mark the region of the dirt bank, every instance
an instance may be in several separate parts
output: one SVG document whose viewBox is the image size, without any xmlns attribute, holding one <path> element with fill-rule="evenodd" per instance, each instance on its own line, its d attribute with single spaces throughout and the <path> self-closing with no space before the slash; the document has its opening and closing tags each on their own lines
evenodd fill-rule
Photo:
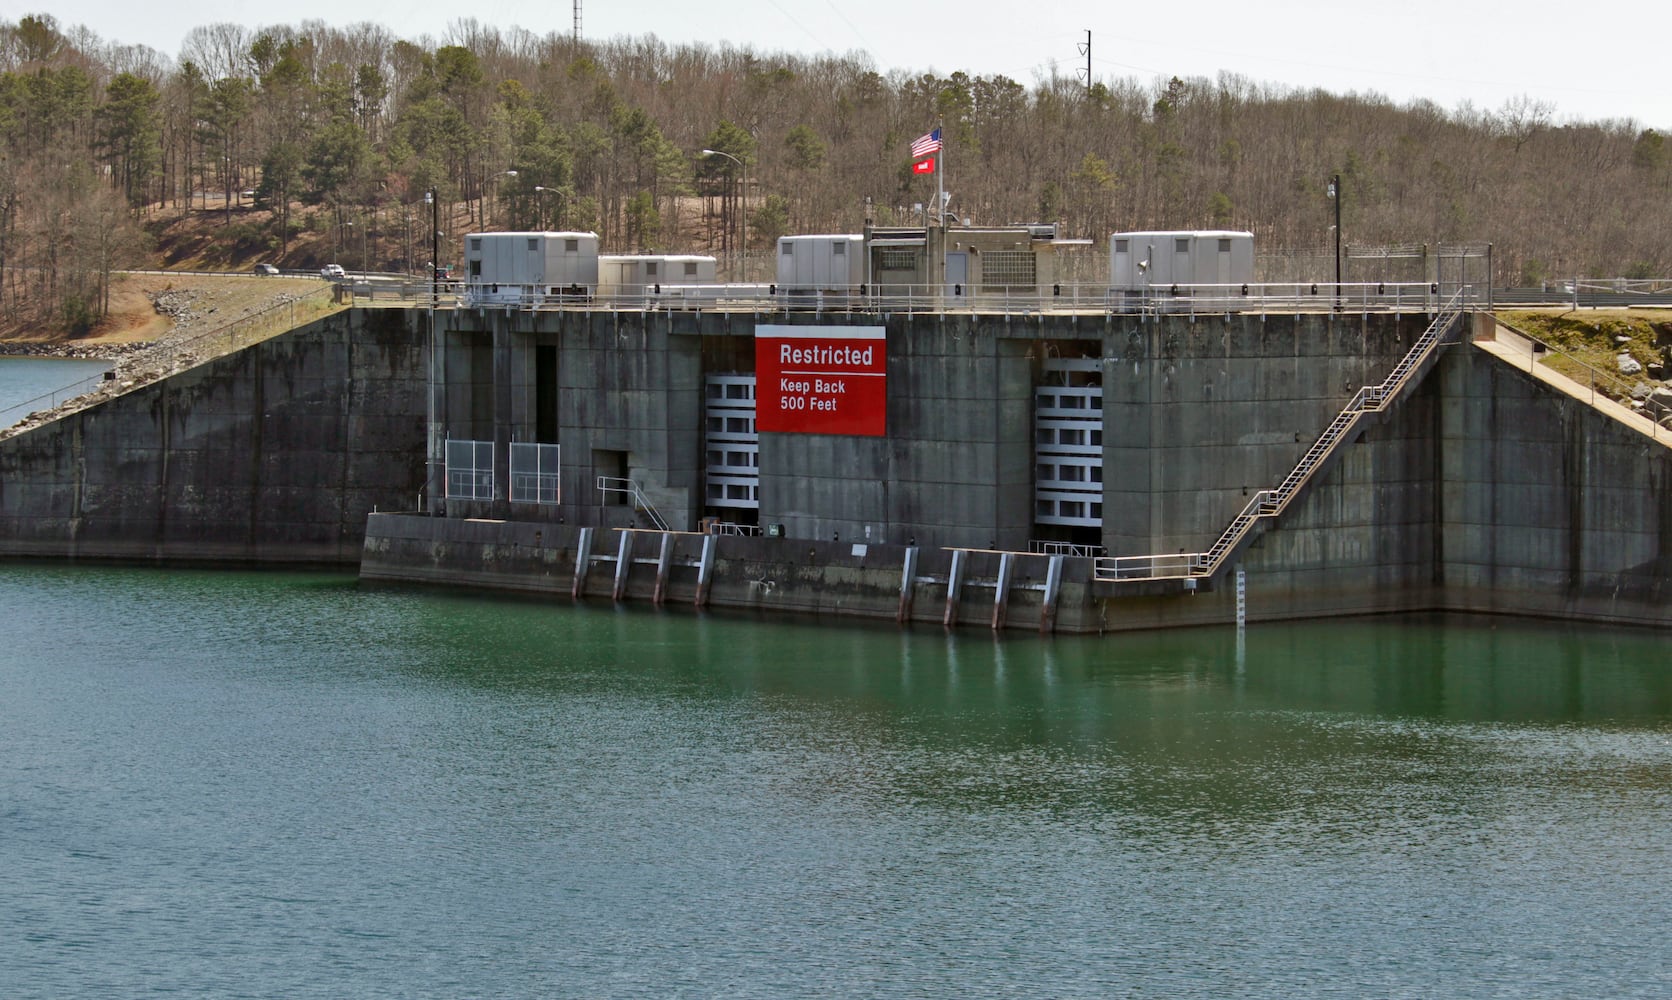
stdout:
<svg viewBox="0 0 1672 1000">
<path fill-rule="evenodd" d="M 115 276 L 112 284 L 110 313 L 87 335 L 73 338 L 54 328 L 0 329 L 0 354 L 24 354 L 65 357 L 118 358 L 163 341 L 182 340 L 321 289 L 323 281 L 307 278 L 137 273 Z"/>
</svg>

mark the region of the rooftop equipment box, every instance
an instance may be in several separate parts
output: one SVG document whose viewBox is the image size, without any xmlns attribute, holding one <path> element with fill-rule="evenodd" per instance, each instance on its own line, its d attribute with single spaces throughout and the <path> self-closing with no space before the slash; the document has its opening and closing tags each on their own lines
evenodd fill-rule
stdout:
<svg viewBox="0 0 1672 1000">
<path fill-rule="evenodd" d="M 865 283 L 864 236 L 855 234 L 835 234 L 831 235 L 803 235 L 780 237 L 777 248 L 777 282 L 781 290 L 792 293 L 829 292 L 851 292 Z"/>
<path fill-rule="evenodd" d="M 551 296 L 592 293 L 599 281 L 599 238 L 592 232 L 495 232 L 469 234 L 466 238 L 466 299 L 473 303 L 527 303 Z"/>
<path fill-rule="evenodd" d="M 599 257 L 598 290 L 599 297 L 638 298 L 657 293 L 664 288 L 714 284 L 717 279 L 717 262 L 713 256 L 685 255 L 604 255 Z"/>
<path fill-rule="evenodd" d="M 1152 231 L 1114 233 L 1110 239 L 1111 292 L 1141 292 L 1148 290 L 1167 290 L 1176 285 L 1240 285 L 1254 280 L 1254 250 L 1252 233 L 1239 231 Z"/>
</svg>

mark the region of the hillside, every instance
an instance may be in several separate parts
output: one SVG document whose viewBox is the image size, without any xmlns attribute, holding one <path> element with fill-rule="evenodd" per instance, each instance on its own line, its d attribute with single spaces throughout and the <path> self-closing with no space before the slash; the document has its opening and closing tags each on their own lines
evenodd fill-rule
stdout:
<svg viewBox="0 0 1672 1000">
<path fill-rule="evenodd" d="M 283 303 L 307 296 L 315 297 L 327 287 L 321 279 L 307 278 L 239 276 L 227 277 L 141 273 L 116 275 L 111 282 L 111 310 L 90 332 L 77 336 L 68 335 L 61 324 L 11 324 L 0 328 L 0 353 L 68 356 L 117 357 L 161 343 L 182 341 Z"/>
<path fill-rule="evenodd" d="M 1629 120 L 1557 121 L 1552 107 L 1524 98 L 1492 110 L 1278 87 L 1237 77 L 1076 80 L 1056 74 L 1031 82 L 959 72 L 879 75 L 862 57 L 801 56 L 623 38 L 600 42 L 514 36 L 482 24 L 450 44 L 404 42 L 387 30 L 348 32 L 318 22 L 253 28 L 226 22 L 192 34 L 180 57 L 135 61 L 36 15 L 0 24 L 0 263 L 46 275 L 45 284 L 0 283 L 0 312 L 30 311 L 84 329 L 103 303 L 102 269 L 138 265 L 156 247 L 167 266 L 241 267 L 259 258 L 307 269 L 333 259 L 348 266 L 412 271 L 428 260 L 429 192 L 440 201 L 445 259 L 456 260 L 458 235 L 481 228 L 594 230 L 608 253 L 670 247 L 735 252 L 745 214 L 751 251 L 785 232 L 841 232 L 916 219 L 941 185 L 951 197 L 947 211 L 982 225 L 1057 221 L 1066 235 L 1100 240 L 1119 230 L 1247 228 L 1265 250 L 1315 251 L 1339 239 L 1350 247 L 1491 243 L 1497 285 L 1530 285 L 1571 276 L 1658 277 L 1672 273 L 1672 151 L 1664 137 Z M 938 125 L 945 139 L 934 175 L 918 175 L 908 152 L 914 138 Z"/>
</svg>

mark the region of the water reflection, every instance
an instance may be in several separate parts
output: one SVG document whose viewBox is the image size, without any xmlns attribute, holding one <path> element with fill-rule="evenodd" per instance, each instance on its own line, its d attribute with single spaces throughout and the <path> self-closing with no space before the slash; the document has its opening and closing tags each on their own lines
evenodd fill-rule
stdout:
<svg viewBox="0 0 1672 1000">
<path fill-rule="evenodd" d="M 419 647 L 449 651 L 410 666 L 431 680 L 568 697 L 618 696 L 683 712 L 695 704 L 731 703 L 727 719 L 759 737 L 752 751 L 773 760 L 784 793 L 848 803 L 861 812 L 936 807 L 962 814 L 1035 810 L 1140 837 L 1278 836 L 1284 830 L 1367 837 L 1427 818 L 1493 815 L 1506 785 L 1525 787 L 1534 772 L 1611 787 L 1665 774 L 1664 738 L 1672 711 L 1666 675 L 1650 667 L 1653 635 L 1462 619 L 1393 619 L 1102 637 L 1037 638 L 825 625 L 594 607 L 520 607 L 431 599 L 414 625 L 424 636 Z M 1573 744 L 1573 727 L 1587 727 L 1584 746 Z M 1621 777 L 1627 760 L 1639 778 Z"/>
<path fill-rule="evenodd" d="M 1671 897 L 1672 677 L 1655 666 L 1659 635 L 1490 620 L 1383 619 L 1103 637 L 1038 637 L 757 620 L 749 617 L 362 589 L 350 578 L 0 566 L 0 598 L 12 633 L 0 652 L 0 833 L 18 906 L 0 914 L 0 966 L 45 971 L 60 995 L 99 995 L 139 966 L 175 992 L 318 993 L 314 955 L 339 955 L 330 980 L 342 994 L 579 995 L 1295 995 L 1336 983 L 1345 995 L 1628 993 L 1661 975 L 1657 951 L 1618 943 L 1656 940 Z"/>
</svg>

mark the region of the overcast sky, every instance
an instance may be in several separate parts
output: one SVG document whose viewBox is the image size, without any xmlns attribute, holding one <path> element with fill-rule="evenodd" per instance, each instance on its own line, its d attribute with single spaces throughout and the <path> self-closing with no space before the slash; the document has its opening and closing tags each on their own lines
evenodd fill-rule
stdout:
<svg viewBox="0 0 1672 1000">
<path fill-rule="evenodd" d="M 1026 84 L 1056 68 L 1065 77 L 1084 69 L 1086 32 L 1091 31 L 1092 73 L 1101 80 L 1128 77 L 1147 83 L 1171 76 L 1215 78 L 1221 71 L 1288 87 L 1380 93 L 1399 103 L 1427 98 L 1450 112 L 1466 101 L 1489 111 L 1522 94 L 1553 106 L 1556 120 L 1634 119 L 1638 125 L 1672 133 L 1672 74 L 1664 68 L 1672 8 L 1654 0 L 1595 0 L 1587 4 L 1526 0 L 1512 4 L 1479 0 L 1407 0 L 1391 3 L 1218 0 L 1130 5 L 1109 3 L 971 0 L 955 3 L 888 0 L 582 0 L 581 35 L 592 40 L 650 33 L 671 44 L 694 42 L 806 54 L 868 52 L 877 69 L 1005 75 Z M 400 38 L 445 40 L 450 25 L 463 15 L 504 29 L 516 25 L 539 35 L 573 31 L 573 0 L 479 0 L 469 3 L 428 0 L 291 0 L 259 5 L 187 0 L 154 6 L 125 0 L 0 0 L 0 16 L 11 22 L 30 12 L 50 11 L 63 26 L 85 25 L 107 41 L 147 45 L 175 57 L 188 29 L 230 19 L 251 28 L 317 18 L 336 25 L 366 20 L 386 25 Z"/>
</svg>

